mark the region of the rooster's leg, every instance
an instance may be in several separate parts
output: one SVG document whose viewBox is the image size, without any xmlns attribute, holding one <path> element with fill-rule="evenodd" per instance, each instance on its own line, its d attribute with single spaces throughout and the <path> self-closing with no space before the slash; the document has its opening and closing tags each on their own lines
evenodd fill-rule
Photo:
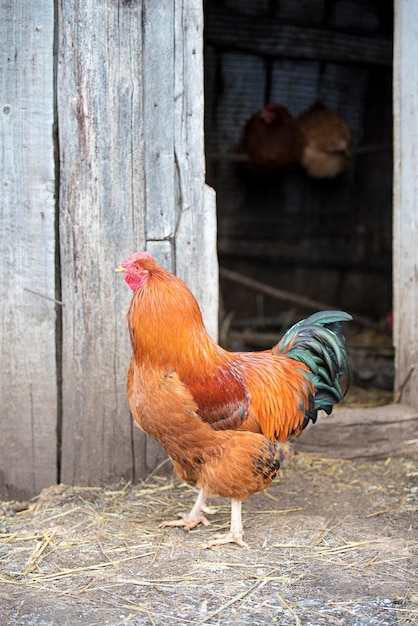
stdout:
<svg viewBox="0 0 418 626">
<path fill-rule="evenodd" d="M 208 513 L 211 511 L 205 506 L 206 502 L 206 494 L 203 489 L 201 489 L 194 505 L 189 514 L 180 514 L 181 520 L 176 520 L 163 522 L 159 527 L 183 527 L 187 530 L 190 530 L 195 527 L 200 523 L 205 526 L 207 526 L 211 523 L 203 516 L 203 511 Z"/>
<path fill-rule="evenodd" d="M 244 548 L 249 548 L 248 544 L 243 541 L 243 534 L 244 536 L 241 514 L 241 501 L 239 500 L 231 499 L 231 520 L 230 531 L 228 534 L 215 536 L 215 538 L 209 541 L 205 547 L 209 548 L 217 545 L 221 545 L 229 543 L 235 543 Z"/>
</svg>

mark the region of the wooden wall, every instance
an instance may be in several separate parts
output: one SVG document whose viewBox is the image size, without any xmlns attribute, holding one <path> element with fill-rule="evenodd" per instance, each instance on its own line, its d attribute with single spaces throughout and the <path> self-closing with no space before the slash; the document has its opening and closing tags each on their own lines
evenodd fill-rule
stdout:
<svg viewBox="0 0 418 626">
<path fill-rule="evenodd" d="M 25 5 L 18 0 L 1 3 L 0 44 L 1 133 L 0 168 L 1 175 L 0 298 L 1 343 L 0 376 L 0 493 L 35 494 L 44 486 L 55 482 L 57 478 L 57 376 L 55 342 L 56 320 L 55 287 L 55 229 L 53 117 L 53 43 L 54 23 L 53 4 L 37 1 Z"/>
<path fill-rule="evenodd" d="M 203 16 L 200 1 L 178 0 L 172 3 L 63 0 L 57 4 L 35 0 L 23 11 L 20 2 L 1 1 L 0 48 L 2 52 L 2 132 L 5 142 L 1 155 L 2 188 L 1 289 L 2 348 L 0 378 L 0 494 L 4 496 L 34 495 L 57 480 L 72 484 L 93 485 L 143 478 L 164 458 L 161 450 L 132 425 L 125 391 L 130 349 L 125 317 L 132 293 L 114 267 L 134 251 L 146 248 L 164 265 L 181 276 L 198 296 L 210 332 L 216 337 L 218 294 L 215 193 L 206 186 L 203 135 Z"/>
</svg>

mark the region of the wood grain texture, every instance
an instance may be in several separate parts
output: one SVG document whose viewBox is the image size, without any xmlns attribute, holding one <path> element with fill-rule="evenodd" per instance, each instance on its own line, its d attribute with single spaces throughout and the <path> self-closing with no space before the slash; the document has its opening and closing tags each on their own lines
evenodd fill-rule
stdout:
<svg viewBox="0 0 418 626">
<path fill-rule="evenodd" d="M 199 302 L 208 332 L 217 339 L 218 325 L 218 270 L 216 246 L 216 211 L 215 194 L 205 186 L 204 130 L 203 41 L 203 13 L 200 4 L 190 0 L 179 0 L 176 4 L 175 17 L 175 74 L 174 93 L 176 125 L 174 131 L 174 138 L 176 173 L 175 183 L 178 220 L 175 239 L 175 272 L 185 281 Z"/>
<path fill-rule="evenodd" d="M 341 406 L 334 411 L 330 417 L 321 417 L 316 424 L 308 427 L 300 438 L 293 441 L 293 446 L 296 452 L 318 453 L 321 457 L 370 460 L 385 460 L 389 458 L 416 458 L 418 454 L 418 412 L 405 404 L 388 404 L 383 406 L 358 408 Z"/>
<path fill-rule="evenodd" d="M 22 497 L 38 493 L 43 487 L 55 482 L 57 474 L 57 444 L 56 433 L 57 387 L 55 352 L 55 240 L 54 225 L 55 203 L 54 198 L 53 99 L 53 4 L 36 0 L 23 8 L 22 2 L 1 0 L 0 4 L 2 19 L 0 25 L 0 84 L 2 103 L 0 112 L 1 136 L 0 164 L 2 195 L 0 209 L 2 225 L 0 243 L 1 292 L 0 422 L 0 495 L 7 497 Z"/>
<path fill-rule="evenodd" d="M 132 433 L 133 427 L 126 398 L 126 376 L 130 353 L 125 317 L 131 294 L 115 268 L 127 255 L 145 246 L 144 207 L 142 75 L 141 68 L 142 44 L 141 3 L 109 3 L 105 5 L 93 1 L 75 2 L 64 0 L 60 3 L 59 20 L 58 98 L 60 161 L 60 226 L 63 299 L 65 303 L 63 318 L 63 412 L 62 481 L 74 484 L 98 484 L 133 478 Z"/>
<path fill-rule="evenodd" d="M 418 189 L 416 172 L 418 167 L 418 112 L 417 108 L 418 92 L 418 66 L 416 62 L 418 51 L 418 43 L 416 25 L 418 21 L 418 4 L 402 0 L 395 4 L 394 77 L 394 219 L 394 238 L 393 242 L 394 260 L 393 289 L 394 303 L 394 342 L 396 350 L 395 367 L 396 371 L 395 392 L 406 403 L 417 409 L 418 405 L 418 246 Z"/>
<path fill-rule="evenodd" d="M 163 3 L 148 1 L 144 3 L 143 38 L 143 61 L 142 69 L 144 85 L 144 106 L 143 110 L 145 142 L 144 161 L 144 178 L 147 209 L 145 219 L 147 240 L 159 240 L 174 237 L 176 216 L 175 211 L 174 162 L 174 129 L 176 121 L 174 115 L 174 2 Z"/>
</svg>

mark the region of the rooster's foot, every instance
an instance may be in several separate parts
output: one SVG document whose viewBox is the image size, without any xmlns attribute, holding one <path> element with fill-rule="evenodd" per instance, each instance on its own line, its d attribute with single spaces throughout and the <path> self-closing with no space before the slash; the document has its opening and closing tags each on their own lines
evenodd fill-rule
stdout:
<svg viewBox="0 0 418 626">
<path fill-rule="evenodd" d="M 204 526 L 209 526 L 210 522 L 202 515 L 199 515 L 195 517 L 191 517 L 186 514 L 180 514 L 181 519 L 177 520 L 168 521 L 162 522 L 159 526 L 160 528 L 171 527 L 182 527 L 188 531 L 194 528 L 200 524 Z"/>
<path fill-rule="evenodd" d="M 204 548 L 210 548 L 218 545 L 222 545 L 230 543 L 235 543 L 241 547 L 245 549 L 250 549 L 250 547 L 243 539 L 243 532 L 230 532 L 225 535 L 215 535 L 213 539 L 208 541 Z"/>
</svg>

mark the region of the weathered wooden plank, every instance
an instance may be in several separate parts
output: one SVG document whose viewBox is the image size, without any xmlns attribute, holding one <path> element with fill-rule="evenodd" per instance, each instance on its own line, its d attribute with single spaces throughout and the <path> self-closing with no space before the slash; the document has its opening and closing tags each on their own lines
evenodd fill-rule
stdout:
<svg viewBox="0 0 418 626">
<path fill-rule="evenodd" d="M 59 5 L 58 109 L 60 158 L 60 218 L 63 312 L 63 410 L 62 481 L 75 484 L 98 484 L 133 478 L 135 461 L 132 454 L 133 427 L 127 404 L 126 376 L 130 354 L 129 340 L 125 320 L 131 294 L 113 268 L 128 255 L 145 246 L 144 211 L 142 76 L 142 16 L 141 3 L 109 3 L 104 11 L 103 4 L 90 0 L 79 2 L 64 0 Z"/>
<path fill-rule="evenodd" d="M 202 239 L 201 249 L 203 252 L 200 259 L 200 274 L 204 278 L 199 280 L 199 286 L 196 290 L 196 295 L 201 307 L 206 327 L 210 335 L 216 340 L 218 339 L 219 327 L 219 271 L 217 251 L 217 228 L 216 195 L 215 191 L 210 187 L 206 185 L 204 196 L 204 209 L 202 219 L 201 241 Z"/>
<path fill-rule="evenodd" d="M 43 488 L 55 482 L 57 474 L 57 441 L 56 437 L 57 383 L 55 348 L 55 228 L 53 119 L 53 60 L 54 4 L 35 0 L 27 5 L 15 0 L 1 0 L 0 47 L 0 88 L 2 93 L 0 166 L 2 193 L 0 208 L 2 227 L 0 242 L 1 293 L 0 424 L 0 495 L 7 497 L 33 496 Z"/>
<path fill-rule="evenodd" d="M 201 5 L 193 0 L 178 0 L 175 4 L 175 116 L 174 143 L 176 159 L 176 166 L 177 213 L 179 217 L 176 230 L 175 249 L 176 272 L 188 285 L 199 302 L 206 325 L 212 336 L 217 337 L 218 316 L 218 278 L 216 244 L 216 209 L 214 192 L 209 192 L 205 185 L 204 133 L 203 38 L 203 13 Z"/>
<path fill-rule="evenodd" d="M 228 49 L 232 49 L 274 57 L 279 56 L 310 60 L 320 60 L 332 62 L 370 64 L 390 66 L 392 61 L 392 46 L 388 39 L 380 36 L 367 34 L 363 35 L 347 33 L 342 31 L 331 31 L 320 28 L 283 24 L 268 17 L 257 16 L 257 20 L 252 16 L 230 13 L 214 7 L 208 11 L 207 22 L 208 43 L 222 46 Z"/>
<path fill-rule="evenodd" d="M 416 173 L 418 168 L 418 66 L 416 61 L 418 54 L 417 24 L 418 24 L 418 4 L 401 0 L 395 4 L 394 73 L 394 217 L 394 237 L 393 241 L 394 263 L 393 271 L 394 299 L 394 343 L 396 350 L 395 365 L 396 369 L 395 390 L 404 402 L 418 409 L 418 216 L 418 181 Z"/>
<path fill-rule="evenodd" d="M 301 437 L 294 441 L 294 451 L 319 454 L 324 457 L 373 460 L 379 459 L 384 460 L 390 457 L 417 458 L 418 452 L 418 413 L 410 407 L 399 404 L 388 404 L 383 406 L 358 408 L 346 406 L 337 407 L 330 417 L 321 417 L 315 425 L 310 425 L 304 432 Z"/>
<path fill-rule="evenodd" d="M 159 240 L 174 236 L 176 217 L 175 209 L 174 164 L 174 128 L 175 124 L 174 111 L 174 2 L 161 3 L 150 0 L 144 3 L 143 36 L 143 63 L 142 67 L 144 86 L 144 105 L 143 109 L 145 142 L 144 162 L 146 205 L 146 239 Z"/>
<path fill-rule="evenodd" d="M 156 261 L 158 263 L 167 270 L 172 271 L 175 263 L 173 252 L 173 244 L 168 240 L 164 240 L 160 241 L 147 241 L 147 251 L 150 252 Z"/>
</svg>

